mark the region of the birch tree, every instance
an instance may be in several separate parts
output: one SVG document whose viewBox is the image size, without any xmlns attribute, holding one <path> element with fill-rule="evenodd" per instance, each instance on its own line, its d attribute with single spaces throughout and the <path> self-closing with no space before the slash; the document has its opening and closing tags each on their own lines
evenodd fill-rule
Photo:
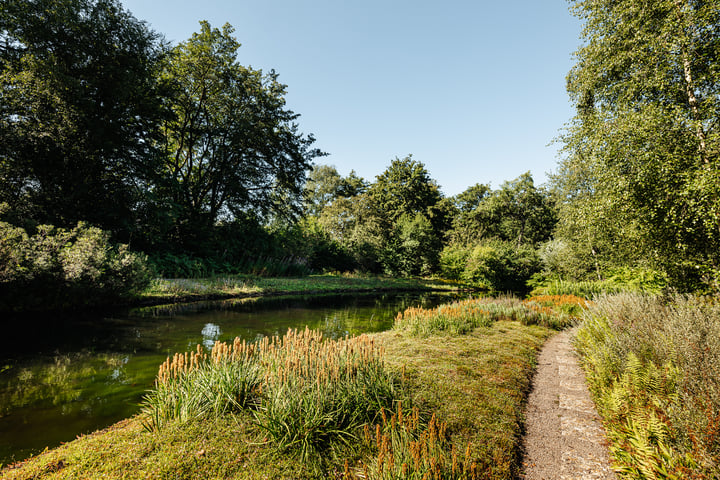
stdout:
<svg viewBox="0 0 720 480">
<path fill-rule="evenodd" d="M 588 230 L 604 232 L 602 241 L 607 250 L 617 246 L 620 254 L 623 242 L 631 238 L 636 256 L 632 261 L 649 261 L 669 274 L 675 285 L 687 289 L 717 287 L 720 270 L 720 171 L 718 165 L 718 123 L 720 116 L 720 2 L 680 0 L 572 0 L 570 9 L 585 22 L 582 37 L 585 43 L 576 53 L 577 63 L 568 75 L 568 92 L 578 112 L 564 135 L 565 153 L 555 184 L 565 204 L 561 212 L 561 230 L 585 235 Z M 594 249 L 597 242 L 582 240 L 586 248 Z"/>
</svg>

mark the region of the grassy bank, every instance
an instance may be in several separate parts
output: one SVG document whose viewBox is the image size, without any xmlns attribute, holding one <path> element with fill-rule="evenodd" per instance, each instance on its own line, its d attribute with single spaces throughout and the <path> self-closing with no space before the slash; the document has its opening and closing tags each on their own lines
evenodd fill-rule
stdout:
<svg viewBox="0 0 720 480">
<path fill-rule="evenodd" d="M 138 297 L 141 303 L 157 303 L 199 299 L 272 295 L 335 293 L 392 290 L 458 290 L 462 285 L 438 280 L 426 280 L 422 279 L 351 275 L 333 275 L 327 274 L 302 277 L 261 277 L 236 275 L 197 279 L 157 279 Z"/>
<path fill-rule="evenodd" d="M 569 300 L 543 299 L 532 301 L 482 299 L 428 310 L 410 309 L 400 315 L 393 330 L 375 335 L 327 342 L 308 332 L 293 333 L 290 337 L 267 339 L 262 344 L 219 344 L 209 357 L 201 351 L 174 357 L 161 368 L 156 391 L 149 396 L 143 414 L 116 425 L 103 432 L 85 436 L 2 472 L 3 478 L 278 478 L 514 478 L 518 470 L 523 405 L 528 391 L 537 351 L 552 331 L 544 325 L 568 322 L 571 315 L 564 313 L 562 321 L 547 322 L 552 312 L 568 308 Z M 432 326 L 418 330 L 414 325 L 425 322 Z"/>
<path fill-rule="evenodd" d="M 678 296 L 662 297 L 639 294 L 624 293 L 599 298 L 587 312 L 576 342 L 599 413 L 603 417 L 616 467 L 624 479 L 720 479 L 720 306 L 715 299 Z"/>
</svg>

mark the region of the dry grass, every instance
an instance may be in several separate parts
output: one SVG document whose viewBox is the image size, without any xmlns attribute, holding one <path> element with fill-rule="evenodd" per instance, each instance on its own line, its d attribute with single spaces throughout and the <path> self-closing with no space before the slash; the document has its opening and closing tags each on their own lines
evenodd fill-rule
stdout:
<svg viewBox="0 0 720 480">
<path fill-rule="evenodd" d="M 599 298 L 587 314 L 577 338 L 577 344 L 592 392 L 605 423 L 618 470 L 628 478 L 667 478 L 700 479 L 720 478 L 720 307 L 714 299 L 678 296 L 666 298 L 647 295 L 626 293 Z"/>
</svg>

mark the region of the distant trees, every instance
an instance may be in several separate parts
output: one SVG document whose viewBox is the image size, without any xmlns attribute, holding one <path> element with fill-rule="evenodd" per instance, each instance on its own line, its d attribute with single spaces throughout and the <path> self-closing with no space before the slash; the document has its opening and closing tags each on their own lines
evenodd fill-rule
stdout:
<svg viewBox="0 0 720 480">
<path fill-rule="evenodd" d="M 568 76 L 568 89 L 578 112 L 563 138 L 566 153 L 554 182 L 561 202 L 560 234 L 578 249 L 577 256 L 597 265 L 632 262 L 652 265 L 666 272 L 675 286 L 689 290 L 702 286 L 720 288 L 720 168 L 718 164 L 718 118 L 720 114 L 720 29 L 720 5 L 716 2 L 698 2 L 663 0 L 653 2 L 600 0 L 595 2 L 575 1 L 572 7 L 575 13 L 586 20 L 583 37 L 587 43 L 577 52 L 577 63 Z"/>
<path fill-rule="evenodd" d="M 526 173 L 512 181 L 506 182 L 497 190 L 492 191 L 488 185 L 477 184 L 453 198 L 457 212 L 453 222 L 453 228 L 448 233 L 450 240 L 441 253 L 440 266 L 444 276 L 485 285 L 500 291 L 523 290 L 530 277 L 541 270 L 542 265 L 537 250 L 541 243 L 550 239 L 557 220 L 554 201 L 549 192 L 541 188 L 536 188 L 531 175 Z"/>
</svg>

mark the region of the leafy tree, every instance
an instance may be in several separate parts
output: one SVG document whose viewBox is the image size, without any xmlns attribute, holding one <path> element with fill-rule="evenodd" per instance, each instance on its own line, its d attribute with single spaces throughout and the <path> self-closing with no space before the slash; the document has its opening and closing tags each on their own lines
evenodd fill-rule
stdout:
<svg viewBox="0 0 720 480">
<path fill-rule="evenodd" d="M 165 94 L 157 72 L 165 50 L 158 35 L 123 9 L 117 0 L 16 0 L 0 5 L 0 185 L 0 199 L 9 205 L 15 217 L 70 227 L 83 220 L 125 235 L 137 228 L 135 209 L 159 171 L 154 149 L 159 120 L 165 115 L 163 104 Z"/>
<path fill-rule="evenodd" d="M 308 215 L 317 217 L 321 211 L 339 197 L 353 197 L 363 193 L 367 188 L 366 182 L 353 171 L 346 177 L 342 177 L 334 166 L 326 165 L 315 165 L 309 173 L 305 187 L 304 195 L 305 199 L 305 210 Z"/>
<path fill-rule="evenodd" d="M 402 159 L 395 158 L 387 169 L 380 175 L 376 177 L 376 181 L 369 187 L 368 194 L 382 216 L 390 222 L 394 222 L 405 214 L 426 213 L 441 200 L 442 196 L 436 182 L 432 179 L 422 163 L 412 160 L 412 154 Z"/>
<path fill-rule="evenodd" d="M 241 218 L 249 211 L 265 218 L 298 214 L 306 170 L 310 168 L 312 159 L 323 154 L 318 150 L 310 148 L 315 138 L 300 134 L 295 120 L 300 116 L 285 108 L 286 86 L 279 83 L 274 70 L 267 74 L 241 65 L 237 62 L 237 51 L 240 45 L 232 35 L 233 29 L 228 23 L 221 29 L 211 28 L 208 22 L 203 21 L 199 32 L 173 49 L 165 74 L 178 90 L 172 106 L 176 118 L 163 124 L 167 154 L 166 168 L 172 180 L 166 191 L 178 209 L 178 240 L 187 242 L 219 219 Z"/>
<path fill-rule="evenodd" d="M 322 211 L 318 220 L 323 229 L 333 240 L 337 242 L 350 252 L 357 266 L 364 271 L 377 272 L 381 271 L 381 254 L 386 244 L 385 222 L 379 216 L 377 211 L 368 194 L 362 194 L 352 198 L 340 197 Z"/>
<path fill-rule="evenodd" d="M 556 214 L 553 201 L 548 192 L 535 187 L 532 177 L 529 172 L 512 181 L 506 182 L 497 190 L 490 192 L 486 185 L 475 185 L 458 196 L 460 211 L 454 222 L 452 236 L 454 242 L 468 244 L 484 238 L 495 238 L 514 243 L 518 246 L 525 244 L 536 245 L 550 238 L 556 222 Z"/>
<path fill-rule="evenodd" d="M 689 289 L 703 285 L 717 288 L 720 275 L 720 172 L 718 165 L 718 119 L 720 115 L 720 71 L 717 67 L 720 54 L 720 6 L 719 2 L 615 0 L 572 1 L 573 12 L 586 21 L 583 33 L 585 44 L 576 54 L 577 63 L 568 76 L 568 89 L 578 113 L 563 138 L 567 151 L 556 183 L 563 196 L 563 220 L 573 242 L 584 229 L 582 224 L 573 224 L 573 217 L 591 227 L 592 235 L 601 234 L 585 243 L 587 249 L 599 244 L 612 248 L 613 240 L 602 234 L 605 225 L 614 225 L 610 232 L 623 243 L 635 243 L 641 258 L 652 262 L 666 271 L 676 286 Z M 593 174 L 580 183 L 576 174 L 584 170 Z M 573 202 L 576 197 L 583 198 L 580 204 Z"/>
</svg>

